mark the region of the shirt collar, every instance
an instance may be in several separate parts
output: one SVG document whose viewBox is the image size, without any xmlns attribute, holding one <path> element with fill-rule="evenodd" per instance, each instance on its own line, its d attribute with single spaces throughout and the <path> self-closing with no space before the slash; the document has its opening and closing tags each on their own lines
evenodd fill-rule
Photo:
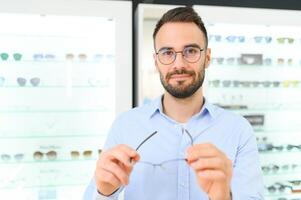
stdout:
<svg viewBox="0 0 301 200">
<path fill-rule="evenodd" d="M 205 97 L 204 99 L 204 104 L 202 108 L 199 113 L 198 113 L 193 117 L 198 117 L 204 115 L 208 113 L 210 116 L 210 117 L 214 118 L 218 115 L 218 111 L 214 105 L 208 102 L 208 101 Z M 163 114 L 163 110 L 162 101 L 163 95 L 161 95 L 150 103 L 149 112 L 148 114 L 151 119 L 155 114 L 159 113 Z"/>
</svg>

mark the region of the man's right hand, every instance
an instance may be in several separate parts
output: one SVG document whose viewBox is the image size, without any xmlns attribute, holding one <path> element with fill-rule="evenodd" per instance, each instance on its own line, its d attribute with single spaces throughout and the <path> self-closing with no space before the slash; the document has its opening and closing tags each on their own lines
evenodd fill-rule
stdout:
<svg viewBox="0 0 301 200">
<path fill-rule="evenodd" d="M 127 185 L 129 182 L 129 177 L 134 165 L 140 158 L 139 154 L 135 150 L 130 147 L 126 145 L 119 145 L 102 153 L 101 153 L 97 162 L 95 173 L 96 186 L 99 192 L 104 195 L 108 196 L 111 194 L 123 185 Z"/>
</svg>

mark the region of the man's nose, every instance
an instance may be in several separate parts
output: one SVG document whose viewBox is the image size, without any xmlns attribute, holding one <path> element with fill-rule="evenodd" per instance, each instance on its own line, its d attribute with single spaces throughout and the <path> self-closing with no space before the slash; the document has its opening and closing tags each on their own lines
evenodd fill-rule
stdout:
<svg viewBox="0 0 301 200">
<path fill-rule="evenodd" d="M 186 60 L 185 60 L 183 55 L 182 52 L 176 52 L 176 57 L 174 62 L 173 63 L 172 68 L 177 69 L 185 68 L 185 67 L 187 64 Z"/>
</svg>

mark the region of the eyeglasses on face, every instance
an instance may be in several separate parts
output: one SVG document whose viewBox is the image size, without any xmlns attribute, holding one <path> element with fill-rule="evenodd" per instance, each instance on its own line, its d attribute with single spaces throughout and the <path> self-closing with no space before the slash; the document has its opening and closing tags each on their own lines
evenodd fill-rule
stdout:
<svg viewBox="0 0 301 200">
<path fill-rule="evenodd" d="M 1 154 L 1 157 L 2 161 L 7 162 L 12 160 L 12 158 L 16 161 L 20 161 L 24 159 L 24 154 L 20 153 L 13 155 L 5 154 Z"/>
<path fill-rule="evenodd" d="M 158 163 L 150 162 L 152 161 L 143 160 L 143 157 L 137 164 L 145 165 L 143 166 L 146 167 L 151 171 L 153 171 L 157 169 L 163 170 L 164 173 L 174 174 L 178 172 L 177 171 L 178 162 L 185 162 L 186 164 L 186 160 L 183 156 L 183 158 L 177 158 L 169 159 Z M 151 138 L 159 132 L 157 131 L 156 131 L 151 134 L 145 139 L 137 146 L 136 151 L 138 151 L 142 146 L 144 144 Z M 188 130 L 184 129 L 184 133 L 188 136 L 189 140 L 189 144 L 188 145 L 192 146 L 193 144 L 193 140 L 192 136 L 189 132 Z"/>
<path fill-rule="evenodd" d="M 156 54 L 160 63 L 164 65 L 168 65 L 173 63 L 176 59 L 178 53 L 181 53 L 185 61 L 186 61 L 189 63 L 194 63 L 198 62 L 201 57 L 201 52 L 205 49 L 198 48 L 200 47 L 194 47 L 191 46 L 184 48 L 183 51 L 175 51 L 174 49 L 170 48 L 161 48 Z"/>
<path fill-rule="evenodd" d="M 49 151 L 45 153 L 44 153 L 40 151 L 38 151 L 34 152 L 33 156 L 34 160 L 39 161 L 41 161 L 44 157 L 45 156 L 46 156 L 48 160 L 52 161 L 57 159 L 57 152 L 52 150 L 53 151 Z"/>
<path fill-rule="evenodd" d="M 21 61 L 22 57 L 22 54 L 18 53 L 13 53 L 13 59 L 16 61 Z M 7 61 L 9 58 L 9 54 L 4 52 L 5 53 L 1 53 L 0 56 L 0 57 L 3 61 Z"/>
<path fill-rule="evenodd" d="M 40 78 L 36 77 L 35 77 L 33 78 L 32 78 L 29 80 L 31 84 L 33 87 L 37 87 L 40 83 Z M 17 80 L 17 82 L 20 87 L 24 87 L 26 85 L 27 81 L 28 80 L 22 77 L 18 77 Z"/>
</svg>

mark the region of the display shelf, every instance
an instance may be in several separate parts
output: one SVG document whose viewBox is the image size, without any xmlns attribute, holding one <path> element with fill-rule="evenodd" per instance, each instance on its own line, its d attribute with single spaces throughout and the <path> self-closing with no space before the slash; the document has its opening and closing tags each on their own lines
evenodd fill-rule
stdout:
<svg viewBox="0 0 301 200">
<path fill-rule="evenodd" d="M 91 158 L 83 159 L 85 158 L 73 159 L 65 159 L 49 160 L 33 161 L 35 160 L 29 161 L 10 161 L 4 162 L 6 161 L 0 161 L 0 169 L 1 167 L 1 166 L 12 165 L 32 165 L 31 167 L 35 168 L 39 168 L 40 167 L 39 164 L 43 164 L 52 165 L 64 163 L 65 164 L 77 162 L 79 163 L 84 162 L 82 163 L 92 162 L 96 162 L 97 158 L 97 157 L 93 156 L 96 158 Z"/>
<path fill-rule="evenodd" d="M 10 139 L 17 140 L 30 139 L 34 139 L 57 138 L 71 138 L 69 137 L 76 138 L 102 138 L 107 136 L 107 133 L 90 133 L 78 135 L 73 133 L 68 133 L 70 134 L 64 133 L 61 134 L 57 133 L 49 135 L 44 135 L 42 132 L 41 135 L 37 135 L 23 134 L 21 135 L 27 135 L 25 136 L 1 136 L 1 133 L 0 135 L 0 139 Z M 8 135 L 12 135 L 10 134 L 5 134 Z"/>
<path fill-rule="evenodd" d="M 38 189 L 53 188 L 66 187 L 83 186 L 83 185 L 86 186 L 87 184 L 87 182 L 85 181 L 80 182 L 80 180 L 78 183 L 62 184 L 40 185 L 26 186 L 22 186 L 23 189 Z M 2 189 L 14 189 L 15 186 L 9 186 L 11 187 L 7 186 L 9 187 L 2 187 Z"/>
</svg>

